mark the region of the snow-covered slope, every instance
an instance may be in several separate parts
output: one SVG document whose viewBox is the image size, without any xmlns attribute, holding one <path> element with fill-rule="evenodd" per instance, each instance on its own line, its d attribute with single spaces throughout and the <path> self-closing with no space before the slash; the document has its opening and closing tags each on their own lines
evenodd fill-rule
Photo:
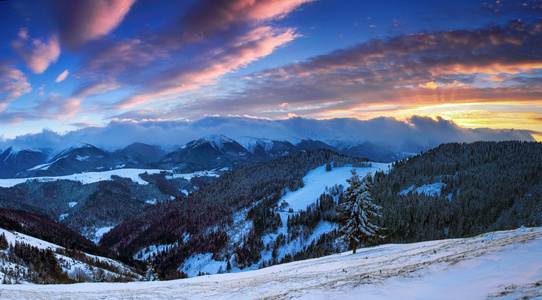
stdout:
<svg viewBox="0 0 542 300">
<path fill-rule="evenodd" d="M 192 178 L 201 176 L 218 177 L 220 173 L 213 171 L 202 171 L 190 173 L 174 173 L 170 170 L 152 169 L 117 169 L 113 170 L 100 172 L 87 172 L 70 175 L 62 176 L 41 177 L 25 178 L 0 179 L 0 187 L 8 188 L 27 181 L 48 182 L 62 180 L 76 181 L 85 184 L 89 184 L 103 181 L 112 180 L 112 176 L 116 176 L 129 179 L 141 185 L 147 185 L 148 183 L 139 176 L 144 173 L 151 174 L 157 174 L 165 171 L 168 179 L 172 179 L 183 178 L 189 180 Z"/>
<path fill-rule="evenodd" d="M 352 177 L 351 170 L 355 169 L 357 173 L 361 178 L 365 177 L 368 173 L 372 173 L 373 176 L 376 171 L 388 171 L 390 166 L 389 164 L 377 163 L 371 163 L 371 167 L 342 167 L 332 168 L 332 171 L 328 172 L 325 171 L 325 166 L 319 167 L 307 173 L 307 174 L 303 179 L 304 187 L 294 192 L 291 192 L 286 195 L 280 200 L 288 203 L 288 208 L 292 208 L 294 211 L 305 210 L 308 205 L 315 203 L 319 196 L 324 192 L 326 187 L 332 187 L 335 185 L 341 185 L 346 188 L 348 185 L 346 180 Z"/>
<path fill-rule="evenodd" d="M 76 259 L 58 253 L 54 254 L 59 261 L 63 270 L 72 278 L 77 277 L 76 273 L 82 274 L 89 279 L 99 270 L 106 274 L 114 276 L 121 274 L 130 276 L 136 278 L 141 278 L 141 276 L 136 274 L 127 266 L 117 261 L 108 258 L 87 254 L 80 253 L 89 261 L 94 260 L 103 265 L 107 264 L 118 271 L 118 274 L 89 264 L 80 259 Z M 0 234 L 5 236 L 7 241 L 12 247 L 16 243 L 23 243 L 37 248 L 43 250 L 49 249 L 54 252 L 67 250 L 64 247 L 27 235 L 18 232 L 10 231 L 0 228 Z M 8 260 L 5 255 L 11 250 L 0 251 L 0 282 L 3 282 L 6 277 L 6 272 L 16 270 L 27 270 L 27 267 Z M 16 278 L 12 275 L 8 282 L 14 282 L 27 283 L 24 276 Z M 4 299 L 5 297 L 0 288 L 0 298 Z"/>
<path fill-rule="evenodd" d="M 4 179 L 0 179 L 0 187 L 12 187 L 18 184 L 28 181 L 32 181 L 47 182 L 61 180 L 79 181 L 83 184 L 88 184 L 107 180 L 111 180 L 111 176 L 118 176 L 124 178 L 128 178 L 137 183 L 143 185 L 147 184 L 147 182 L 141 179 L 138 175 L 146 172 L 149 174 L 155 174 L 165 170 L 147 169 L 118 169 L 114 170 L 101 172 L 88 172 L 70 175 L 62 176 L 43 177 L 25 178 Z"/>
<path fill-rule="evenodd" d="M 287 298 L 320 299 L 484 299 L 490 297 L 502 297 L 506 299 L 542 297 L 542 228 L 523 228 L 517 230 L 489 233 L 472 238 L 445 240 L 408 244 L 392 244 L 358 250 L 357 255 L 350 252 L 314 259 L 285 264 L 250 272 L 205 276 L 164 282 L 112 283 L 91 283 L 71 285 L 14 285 L 2 287 L 2 297 L 8 299 L 32 298 L 37 299 L 95 299 L 99 298 L 116 299 L 126 298 L 149 299 L 184 299 L 203 298 L 224 299 Z"/>
</svg>

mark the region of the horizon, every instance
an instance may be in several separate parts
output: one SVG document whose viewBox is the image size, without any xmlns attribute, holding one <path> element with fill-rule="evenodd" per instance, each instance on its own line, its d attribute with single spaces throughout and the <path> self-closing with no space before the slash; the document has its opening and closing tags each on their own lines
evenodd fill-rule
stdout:
<svg viewBox="0 0 542 300">
<path fill-rule="evenodd" d="M 0 42 L 0 149 L 11 142 L 48 143 L 47 136 L 64 142 L 64 137 L 79 139 L 84 135 L 107 138 L 106 144 L 114 144 L 117 136 L 134 135 L 147 126 L 161 128 L 206 122 L 214 117 L 236 120 L 250 119 L 269 124 L 283 124 L 299 118 L 317 124 L 337 123 L 346 118 L 358 119 L 357 124 L 375 124 L 384 119 L 391 133 L 388 142 L 405 132 L 406 125 L 423 131 L 407 136 L 420 141 L 422 135 L 438 136 L 453 128 L 452 141 L 463 142 L 476 138 L 542 140 L 542 3 L 538 0 L 520 1 L 381 1 L 370 3 L 354 0 L 219 0 L 193 0 L 181 3 L 171 0 L 156 2 L 129 0 L 100 1 L 82 0 L 28 1 L 0 1 L 1 26 Z"/>
</svg>

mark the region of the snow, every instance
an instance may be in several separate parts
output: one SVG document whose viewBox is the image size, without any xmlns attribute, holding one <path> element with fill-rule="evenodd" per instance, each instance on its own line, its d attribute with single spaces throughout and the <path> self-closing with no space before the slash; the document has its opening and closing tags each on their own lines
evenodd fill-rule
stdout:
<svg viewBox="0 0 542 300">
<path fill-rule="evenodd" d="M 62 159 L 67 158 L 67 156 L 62 156 L 54 161 L 49 163 L 38 165 L 30 169 L 29 170 L 29 171 L 40 170 L 48 170 L 49 167 L 55 163 Z"/>
<path fill-rule="evenodd" d="M 105 226 L 107 227 L 102 227 L 97 229 L 94 235 L 95 237 L 92 241 L 97 244 L 105 233 L 109 232 L 115 226 Z"/>
<path fill-rule="evenodd" d="M 171 247 L 178 245 L 178 243 L 174 243 L 176 244 L 160 245 L 157 246 L 153 245 L 149 246 L 141 250 L 133 256 L 133 259 L 140 260 L 147 260 L 148 258 L 158 254 L 159 253 Z M 188 236 L 190 235 L 186 234 L 184 234 Z"/>
<path fill-rule="evenodd" d="M 337 299 L 485 299 L 489 297 L 506 296 L 513 299 L 542 296 L 542 254 L 542 228 L 527 228 L 518 230 L 489 233 L 472 238 L 443 240 L 409 244 L 389 244 L 376 247 L 359 249 L 356 254 L 349 252 L 308 260 L 279 265 L 254 271 L 195 277 L 187 279 L 157 282 L 105 283 L 89 283 L 69 285 L 2 285 L 2 297 L 6 299 L 27 299 L 31 298 L 50 299 L 123 299 L 127 298 L 148 299 L 251 299 L 258 298 Z M 208 258 L 209 254 L 199 256 L 199 261 Z"/>
<path fill-rule="evenodd" d="M 221 150 L 223 146 L 224 143 L 228 143 L 233 142 L 235 141 L 221 134 L 218 134 L 214 135 L 209 135 L 197 140 L 194 144 L 193 147 L 201 145 L 205 143 L 210 143 L 212 147 L 216 149 L 217 150 Z"/>
<path fill-rule="evenodd" d="M 374 172 L 383 170 L 386 171 L 389 169 L 389 164 L 379 163 L 372 163 L 372 167 L 335 167 L 329 172 L 325 172 L 325 165 L 309 171 L 303 179 L 304 187 L 296 191 L 287 193 L 278 203 L 285 201 L 289 204 L 288 208 L 291 208 L 295 211 L 305 210 L 307 206 L 315 203 L 319 196 L 324 192 L 326 187 L 331 187 L 335 185 L 342 185 L 346 188 L 348 185 L 346 180 L 352 177 L 351 170 L 356 169 L 358 175 L 362 178 L 366 176 L 370 171 L 374 176 Z"/>
<path fill-rule="evenodd" d="M 217 172 L 213 171 L 196 171 L 198 172 L 188 173 L 169 173 L 166 175 L 166 179 L 176 179 L 183 178 L 181 179 L 191 180 L 192 178 L 199 177 L 207 176 L 208 177 L 218 177 L 220 176 Z"/>
<path fill-rule="evenodd" d="M 158 201 L 154 198 L 155 199 L 146 200 L 145 203 L 151 205 L 155 205 L 157 202 Z"/>
<path fill-rule="evenodd" d="M 207 253 L 205 254 L 196 254 L 185 260 L 183 267 L 181 271 L 185 272 L 189 277 L 194 277 L 198 276 L 199 272 L 213 274 L 218 274 L 221 270 L 225 272 L 227 267 L 227 261 L 217 261 L 212 259 L 213 253 Z"/>
<path fill-rule="evenodd" d="M 70 215 L 67 213 L 63 213 L 65 214 L 61 214 L 59 217 L 60 222 L 61 221 Z"/>
<path fill-rule="evenodd" d="M 111 176 L 118 176 L 124 178 L 128 178 L 141 185 L 149 184 L 138 176 L 143 173 L 156 174 L 164 171 L 165 170 L 153 169 L 116 169 L 118 170 L 113 170 L 101 172 L 91 172 L 69 175 L 64 176 L 46 177 L 21 178 L 7 179 L 0 179 L 0 187 L 8 188 L 27 181 L 48 182 L 62 180 L 78 181 L 84 184 L 89 184 L 101 181 L 112 180 Z"/>
<path fill-rule="evenodd" d="M 273 141 L 268 139 L 258 138 L 252 137 L 248 137 L 244 136 L 246 137 L 240 137 L 235 139 L 235 140 L 251 153 L 254 153 L 255 149 L 259 146 L 260 146 L 266 151 L 268 151 L 272 149 L 273 145 Z"/>
<path fill-rule="evenodd" d="M 0 187 L 8 188 L 28 181 L 47 182 L 62 180 L 78 181 L 84 184 L 89 184 L 101 181 L 111 180 L 112 176 L 116 176 L 129 179 L 141 185 L 145 185 L 149 184 L 138 175 L 145 173 L 152 174 L 157 174 L 163 172 L 167 172 L 166 179 L 173 179 L 181 178 L 189 180 L 195 177 L 200 177 L 204 176 L 213 177 L 218 177 L 221 175 L 214 171 L 200 171 L 192 173 L 180 174 L 176 174 L 169 170 L 153 169 L 116 169 L 102 172 L 89 172 L 63 176 L 42 177 L 22 178 L 0 179 Z M 48 165 L 40 165 L 32 169 L 49 167 Z"/>
<path fill-rule="evenodd" d="M 423 194 L 427 196 L 440 196 L 440 195 L 442 188 L 446 186 L 446 184 L 442 183 L 435 183 L 431 184 L 423 185 L 417 188 L 413 185 L 407 189 L 402 191 L 397 194 L 405 197 L 409 192 L 413 192 L 419 194 Z M 450 200 L 451 202 L 451 197 Z"/>
<path fill-rule="evenodd" d="M 55 252 L 58 249 L 65 249 L 64 247 L 41 240 L 21 233 L 10 231 L 0 228 L 0 235 L 4 234 L 9 244 L 14 245 L 16 242 L 23 243 L 42 249 L 50 249 Z M 69 257 L 56 253 L 55 254 L 63 269 L 69 273 L 73 272 L 76 268 L 83 270 L 87 275 L 92 273 L 92 269 L 96 270 L 96 267 L 91 267 L 87 264 Z M 129 268 L 115 260 L 111 259 L 88 254 L 84 253 L 88 257 L 103 262 L 116 267 L 126 274 L 134 274 Z M 3 251 L 0 251 L 0 265 L 7 269 L 20 268 L 22 266 L 5 261 L 2 257 Z M 3 293 L 3 287 L 8 286 L 3 284 L 0 293 L 0 298 L 5 299 L 8 296 Z M 26 295 L 25 299 L 34 299 L 41 298 L 35 296 L 31 297 Z M 0 277 L 4 279 L 4 273 L 0 272 Z M 103 271 L 107 274 L 112 273 L 106 270 Z M 21 268 L 27 269 L 25 266 Z"/>
<path fill-rule="evenodd" d="M 9 244 L 15 244 L 15 242 L 24 243 L 36 247 L 40 249 L 49 249 L 54 250 L 63 247 L 29 236 L 21 233 L 9 231 L 4 229 L 0 228 L 0 235 L 4 233 Z"/>
<path fill-rule="evenodd" d="M 90 160 L 90 156 L 81 156 L 77 155 L 75 159 L 79 161 L 88 161 Z"/>
<path fill-rule="evenodd" d="M 79 203 L 77 202 L 69 202 L 68 204 L 70 208 L 72 208 Z"/>
<path fill-rule="evenodd" d="M 276 233 L 271 233 L 262 237 L 262 240 L 265 245 L 276 240 L 278 235 L 282 234 L 288 237 L 287 218 L 302 210 L 306 210 L 308 206 L 314 204 L 320 196 L 325 192 L 327 187 L 332 187 L 336 185 L 341 185 L 346 188 L 350 185 L 345 181 L 352 177 L 351 170 L 355 168 L 357 173 L 362 178 L 370 173 L 373 174 L 377 171 L 389 169 L 389 164 L 373 163 L 371 167 L 335 167 L 329 172 L 325 172 L 325 165 L 316 168 L 308 172 L 303 179 L 304 187 L 294 192 L 290 192 L 280 199 L 278 203 L 279 205 L 284 202 L 289 203 L 285 210 L 278 212 L 281 218 L 282 224 L 278 229 Z M 301 251 L 313 242 L 318 240 L 322 235 L 338 229 L 338 225 L 330 223 L 326 221 L 321 221 L 307 239 L 303 239 L 303 235 L 300 235 L 277 249 L 277 258 L 279 261 L 288 254 L 293 255 Z M 262 257 L 259 263 L 272 259 L 272 251 L 263 250 L 261 254 Z M 289 212 L 290 207 L 295 213 Z"/>
</svg>

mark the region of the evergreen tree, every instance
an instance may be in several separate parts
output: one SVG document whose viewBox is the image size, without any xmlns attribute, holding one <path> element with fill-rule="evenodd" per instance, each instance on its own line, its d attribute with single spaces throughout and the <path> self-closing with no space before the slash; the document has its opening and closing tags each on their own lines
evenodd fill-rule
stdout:
<svg viewBox="0 0 542 300">
<path fill-rule="evenodd" d="M 0 250 L 4 250 L 8 249 L 9 245 L 9 244 L 6 238 L 4 233 L 3 232 L 1 236 L 0 234 Z"/>
<path fill-rule="evenodd" d="M 351 178 L 346 181 L 350 184 L 345 193 L 345 201 L 342 205 L 340 212 L 341 218 L 340 230 L 343 235 L 344 241 L 352 245 L 353 253 L 356 253 L 356 249 L 359 244 L 372 241 L 378 238 L 383 238 L 378 233 L 382 228 L 371 223 L 371 219 L 382 216 L 377 212 L 381 207 L 373 203 L 371 192 L 372 178 L 370 174 L 365 177 L 361 180 L 355 169 L 353 169 Z"/>
</svg>

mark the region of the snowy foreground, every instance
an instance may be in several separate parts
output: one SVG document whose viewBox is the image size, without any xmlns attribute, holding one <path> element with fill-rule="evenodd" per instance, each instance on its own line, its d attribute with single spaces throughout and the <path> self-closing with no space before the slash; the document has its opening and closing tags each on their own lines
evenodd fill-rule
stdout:
<svg viewBox="0 0 542 300">
<path fill-rule="evenodd" d="M 248 272 L 207 276 L 164 282 L 110 283 L 94 283 L 67 285 L 4 285 L 0 287 L 0 298 L 9 299 L 195 299 L 203 298 L 238 299 L 266 298 L 351 299 L 484 299 L 488 298 L 513 299 L 524 297 L 542 299 L 542 228 L 524 228 L 516 230 L 491 233 L 472 238 L 434 241 L 400 245 L 392 244 L 358 250 L 357 254 L 345 253 L 309 260 L 291 263 Z"/>
</svg>

